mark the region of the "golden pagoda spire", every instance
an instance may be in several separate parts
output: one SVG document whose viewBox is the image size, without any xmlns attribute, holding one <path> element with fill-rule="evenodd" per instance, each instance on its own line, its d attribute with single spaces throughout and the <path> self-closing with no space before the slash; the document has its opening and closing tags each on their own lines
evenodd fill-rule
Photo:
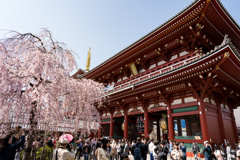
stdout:
<svg viewBox="0 0 240 160">
<path fill-rule="evenodd" d="M 90 64 L 91 52 L 91 47 L 89 47 L 88 55 L 86 65 L 86 71 L 89 71 Z"/>
</svg>

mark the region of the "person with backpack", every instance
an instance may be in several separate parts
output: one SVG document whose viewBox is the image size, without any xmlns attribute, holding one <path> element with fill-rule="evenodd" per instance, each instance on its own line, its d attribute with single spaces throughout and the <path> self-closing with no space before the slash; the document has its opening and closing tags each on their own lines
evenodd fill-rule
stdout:
<svg viewBox="0 0 240 160">
<path fill-rule="evenodd" d="M 132 145 L 132 149 L 131 152 L 134 158 L 134 160 L 142 160 L 142 155 L 144 155 L 144 149 L 141 143 L 141 138 L 139 137 L 137 138 L 137 142 L 133 147 Z"/>
</svg>

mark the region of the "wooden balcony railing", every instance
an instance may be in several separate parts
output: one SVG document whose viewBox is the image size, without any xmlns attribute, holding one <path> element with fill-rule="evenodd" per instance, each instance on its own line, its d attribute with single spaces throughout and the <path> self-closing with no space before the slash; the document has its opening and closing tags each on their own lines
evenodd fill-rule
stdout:
<svg viewBox="0 0 240 160">
<path fill-rule="evenodd" d="M 116 90 L 123 87 L 140 81 L 151 77 L 155 75 L 160 74 L 167 71 L 194 60 L 195 59 L 200 57 L 200 55 L 196 54 L 199 52 L 193 51 L 189 53 L 178 58 L 165 63 L 148 70 L 145 71 L 135 76 L 129 77 L 129 78 L 116 83 L 115 84 L 113 89 L 109 91 L 111 91 Z"/>
</svg>

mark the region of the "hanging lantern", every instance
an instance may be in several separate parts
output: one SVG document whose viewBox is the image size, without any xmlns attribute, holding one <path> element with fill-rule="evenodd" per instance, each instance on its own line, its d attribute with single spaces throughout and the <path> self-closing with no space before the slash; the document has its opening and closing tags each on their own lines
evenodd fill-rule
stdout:
<svg viewBox="0 0 240 160">
<path fill-rule="evenodd" d="M 163 119 L 162 117 L 159 122 L 161 130 L 162 129 L 163 130 L 167 130 L 167 126 L 166 115 L 164 114 L 162 114 Z"/>
<path fill-rule="evenodd" d="M 144 133 L 144 116 L 138 116 L 137 118 L 136 125 L 137 131 L 140 133 Z"/>
<path fill-rule="evenodd" d="M 121 126 L 122 130 L 123 132 L 124 130 L 124 121 Z"/>
<path fill-rule="evenodd" d="M 128 131 L 131 131 L 133 127 L 132 124 L 133 123 L 128 123 Z M 123 132 L 124 130 L 124 121 L 121 126 L 122 130 Z"/>
</svg>

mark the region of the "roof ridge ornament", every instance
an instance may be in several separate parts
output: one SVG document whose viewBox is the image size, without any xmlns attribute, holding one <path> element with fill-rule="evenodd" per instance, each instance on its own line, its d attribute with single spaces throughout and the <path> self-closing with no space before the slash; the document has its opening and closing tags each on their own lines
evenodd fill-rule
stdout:
<svg viewBox="0 0 240 160">
<path fill-rule="evenodd" d="M 231 42 L 231 40 L 232 39 L 228 38 L 228 34 L 225 34 L 223 41 L 220 46 L 223 46 Z"/>
<path fill-rule="evenodd" d="M 89 71 L 90 64 L 91 54 L 91 47 L 89 47 L 88 55 L 87 60 L 86 67 L 86 71 Z"/>
</svg>

